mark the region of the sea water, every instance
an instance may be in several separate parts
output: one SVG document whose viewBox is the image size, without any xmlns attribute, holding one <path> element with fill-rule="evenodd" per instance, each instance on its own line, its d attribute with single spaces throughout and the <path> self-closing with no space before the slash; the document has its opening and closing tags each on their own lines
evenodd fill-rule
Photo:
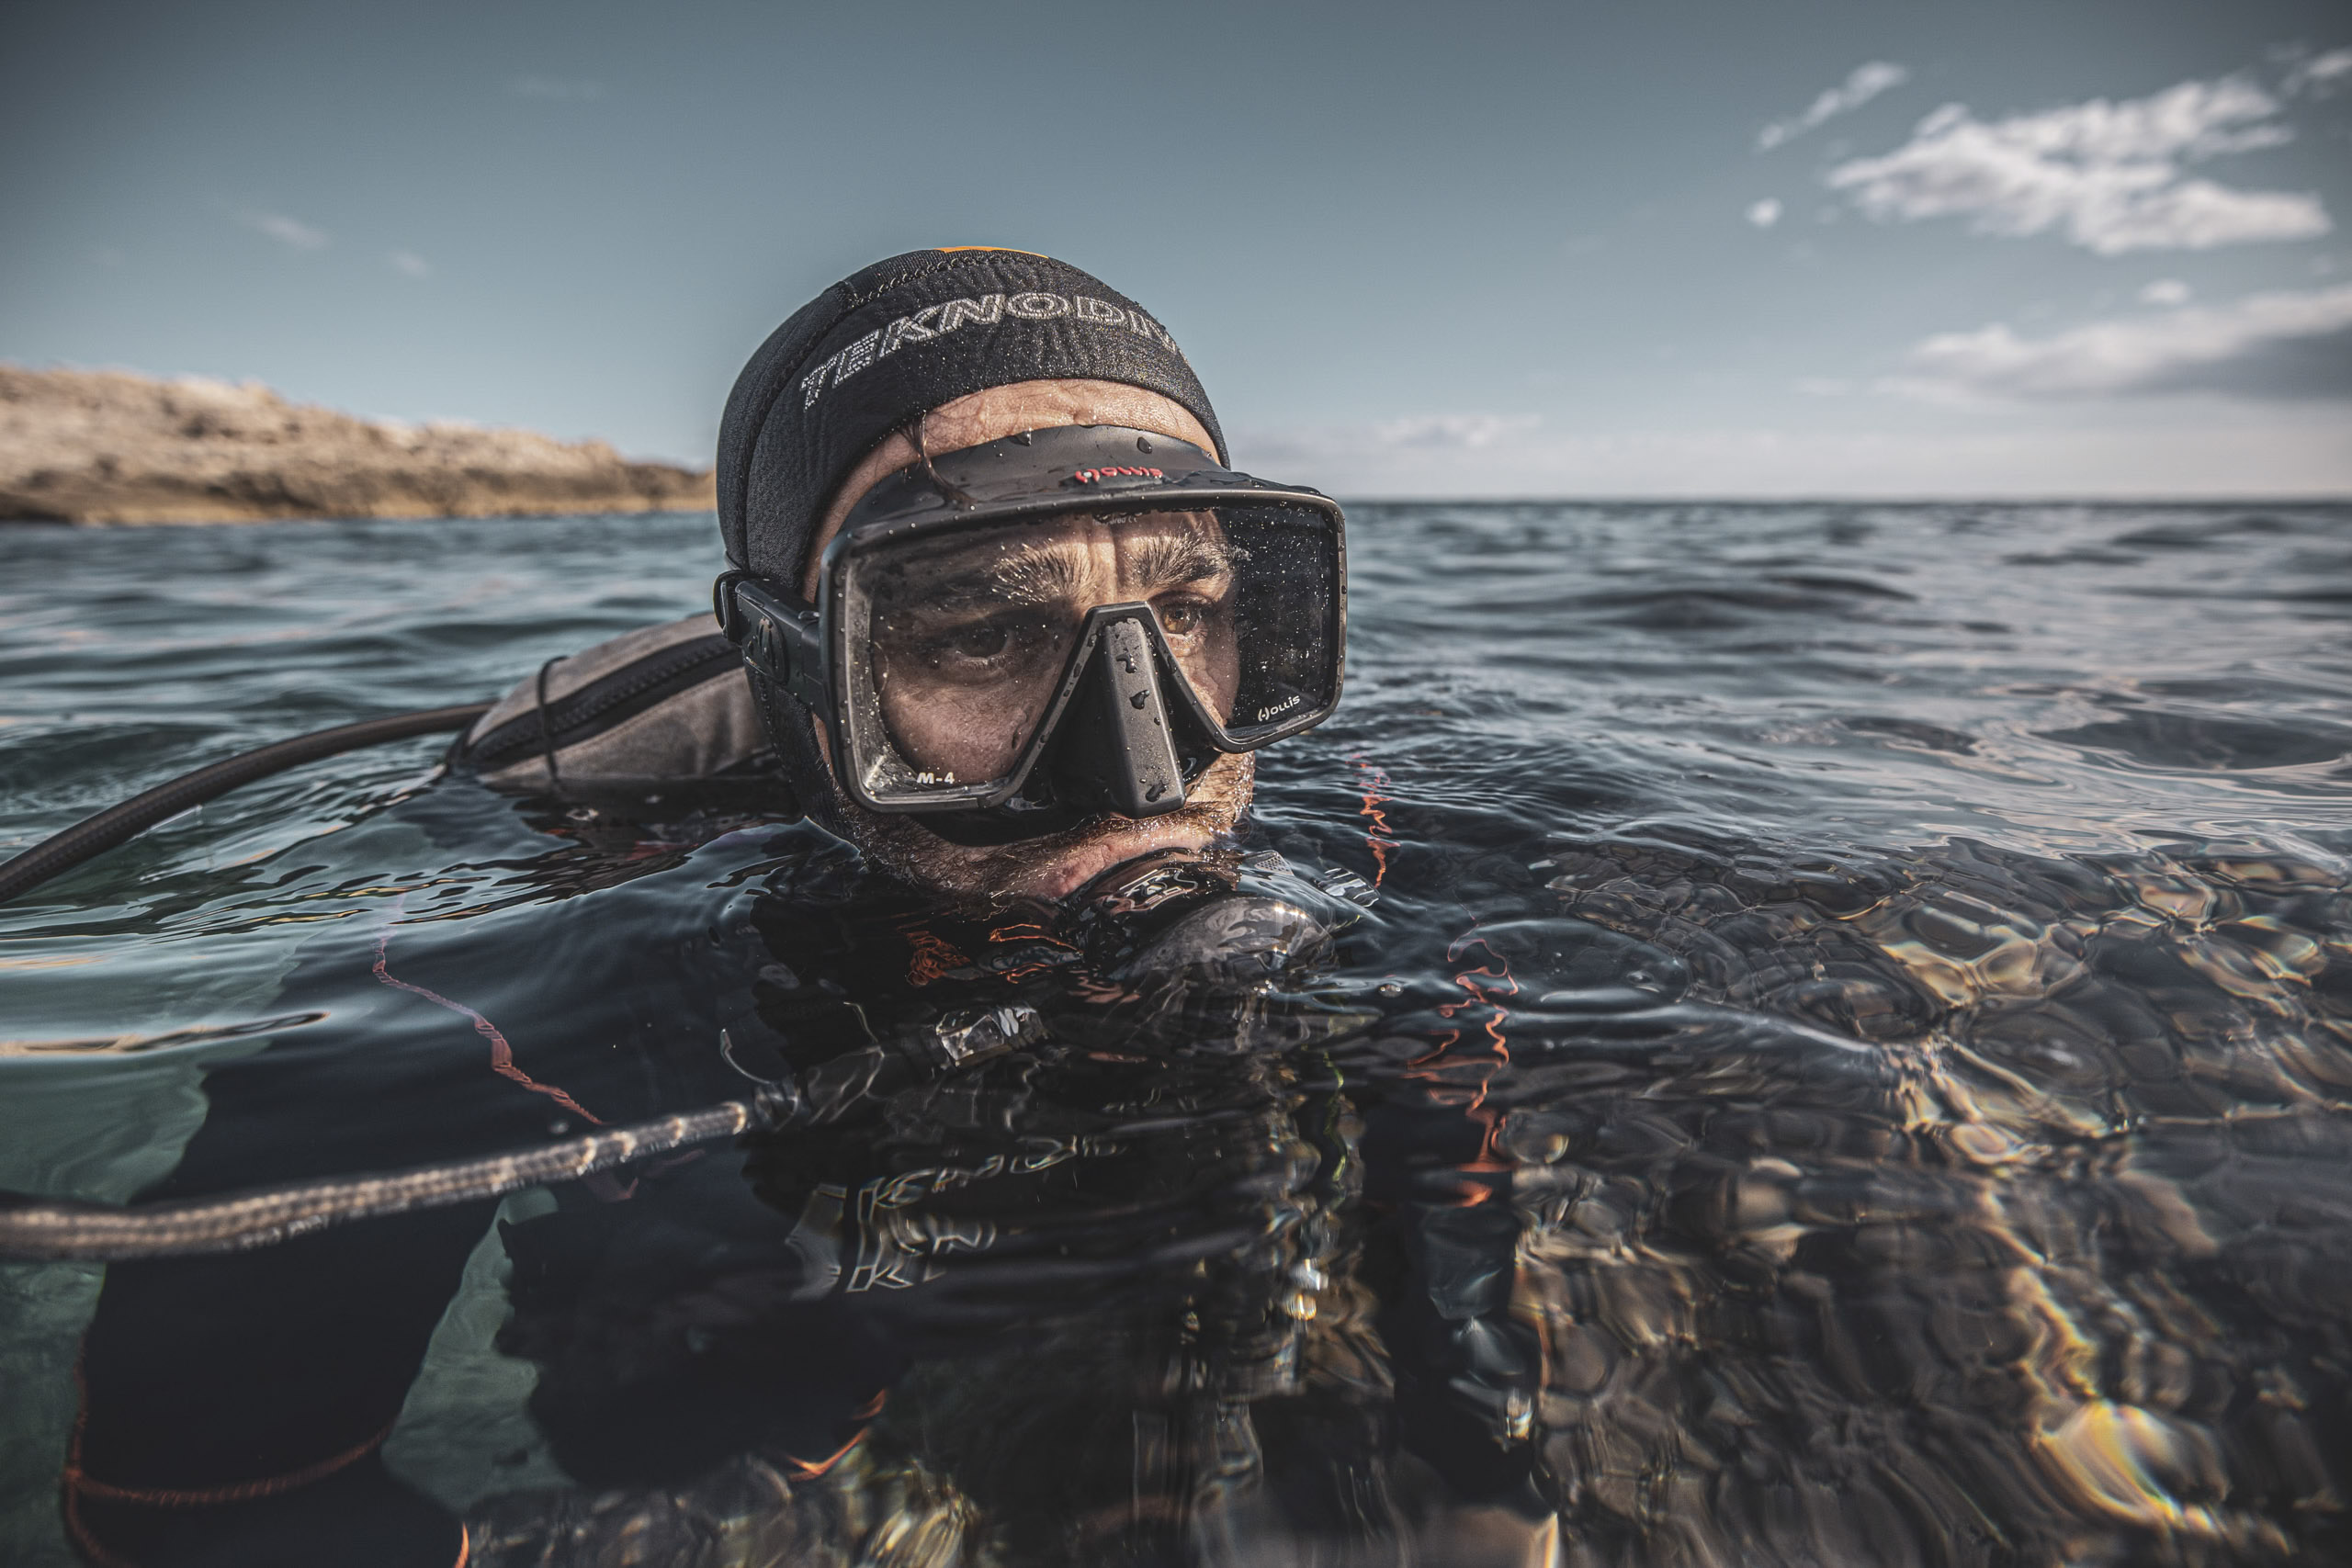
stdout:
<svg viewBox="0 0 2352 1568">
<path fill-rule="evenodd" d="M 201 1280 L 149 1334 L 159 1367 L 219 1354 L 226 1379 L 383 1380 L 366 1303 L 335 1339 L 330 1258 L 430 1277 L 430 1337 L 394 1382 L 366 1462 L 481 1562 L 1945 1563 L 2320 1561 L 2352 1551 L 2352 508 L 2335 506 L 1363 504 L 1352 508 L 1349 689 L 1333 721 L 1263 754 L 1246 852 L 1362 909 L 1327 953 L 1293 972 L 906 1087 L 860 1131 L 772 1140 L 453 1212 L 446 1223 L 370 1222 Z M 736 818 L 639 829 L 440 778 L 431 740 L 316 763 L 207 804 L 0 910 L 0 1190 L 105 1201 L 454 1156 L 694 1105 L 762 1070 L 720 1045 L 866 1018 L 854 961 L 921 910 L 868 921 L 857 867 L 813 829 Z M 0 532 L 0 852 L 179 773 L 275 739 L 381 713 L 491 698 L 553 656 L 704 604 L 718 550 L 707 515 Z M 73 1562 L 60 1495 L 84 1412 L 75 1359 L 106 1281 L 95 1265 L 0 1265 L 0 1557 Z M 324 1303 L 288 1334 L 293 1371 L 252 1351 L 255 1323 L 310 1292 Z M 92 1427 L 190 1419 L 114 1385 Z"/>
</svg>

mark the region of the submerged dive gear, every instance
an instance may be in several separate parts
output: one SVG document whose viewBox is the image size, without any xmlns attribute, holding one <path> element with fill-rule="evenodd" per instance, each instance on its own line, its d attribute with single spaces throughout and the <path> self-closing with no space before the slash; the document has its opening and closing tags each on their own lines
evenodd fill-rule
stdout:
<svg viewBox="0 0 2352 1568">
<path fill-rule="evenodd" d="M 823 557 L 817 605 L 805 604 L 791 582 L 738 570 L 720 578 L 714 597 L 722 630 L 740 646 L 773 730 L 783 735 L 805 714 L 826 726 L 834 772 L 847 798 L 870 812 L 917 813 L 944 837 L 964 843 L 1003 842 L 1056 832 L 1104 811 L 1138 818 L 1176 809 L 1216 753 L 1247 751 L 1319 724 L 1340 695 L 1345 631 L 1344 528 L 1340 506 L 1317 492 L 1237 474 L 1194 446 L 1154 433 L 1114 426 L 1063 426 L 1030 432 L 921 462 L 878 482 L 853 508 Z"/>
<path fill-rule="evenodd" d="M 657 1156 L 754 1132 L 806 1130 L 843 1121 L 909 1084 L 963 1070 L 1038 1043 L 1052 1032 L 1035 1004 L 1019 999 L 996 1000 L 1004 976 L 991 971 L 984 1006 L 962 1006 L 886 1028 L 883 1035 L 795 1069 L 779 1062 L 772 1077 L 748 1069 L 722 1030 L 719 1054 L 755 1086 L 750 1094 L 682 1112 L 488 1156 L 125 1205 L 0 1191 L 0 1261 L 55 1260 L 113 1261 L 223 1253 L 269 1247 L 334 1226 L 494 1198 L 526 1188 L 574 1180 Z M 1344 874 L 1311 876 L 1268 851 L 1241 861 L 1238 873 L 1165 851 L 1117 866 L 1089 884 L 1065 929 L 1086 950 L 1031 926 L 1092 976 L 1169 992 L 1159 1001 L 1194 999 L 1204 990 L 1235 999 L 1254 997 L 1285 975 L 1313 964 L 1362 910 Z M 1329 1033 L 1370 1022 L 1313 1009 L 1299 1021 L 1308 1032 Z M 1217 1032 L 1242 1048 L 1276 1043 L 1263 1029 L 1234 1029 Z M 1124 1046 L 1137 1038 L 1132 1029 L 1114 1039 Z M 1305 1036 L 1295 1027 L 1279 1043 Z"/>
</svg>

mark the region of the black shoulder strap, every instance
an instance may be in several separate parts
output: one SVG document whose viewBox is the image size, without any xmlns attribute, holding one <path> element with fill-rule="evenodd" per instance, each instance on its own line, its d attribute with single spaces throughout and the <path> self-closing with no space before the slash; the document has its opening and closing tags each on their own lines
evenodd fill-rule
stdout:
<svg viewBox="0 0 2352 1568">
<path fill-rule="evenodd" d="M 740 652 L 723 637 L 716 633 L 669 646 L 627 664 L 550 702 L 546 699 L 546 667 L 542 668 L 536 707 L 501 724 L 464 749 L 457 761 L 483 772 L 492 772 L 536 755 L 547 755 L 553 777 L 553 752 L 594 737 L 677 694 L 740 666 Z"/>
</svg>

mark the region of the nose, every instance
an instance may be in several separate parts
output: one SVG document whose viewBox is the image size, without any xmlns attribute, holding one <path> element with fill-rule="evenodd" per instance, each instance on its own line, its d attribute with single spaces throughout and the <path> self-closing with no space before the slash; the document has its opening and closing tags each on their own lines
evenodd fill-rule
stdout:
<svg viewBox="0 0 2352 1568">
<path fill-rule="evenodd" d="M 1056 763 L 1057 793 L 1071 803 L 1140 819 L 1182 808 L 1186 800 L 1182 773 L 1161 692 L 1157 658 L 1142 620 L 1149 612 L 1138 606 L 1134 613 L 1102 624 L 1093 649 L 1086 655 L 1090 666 L 1074 701 Z"/>
</svg>

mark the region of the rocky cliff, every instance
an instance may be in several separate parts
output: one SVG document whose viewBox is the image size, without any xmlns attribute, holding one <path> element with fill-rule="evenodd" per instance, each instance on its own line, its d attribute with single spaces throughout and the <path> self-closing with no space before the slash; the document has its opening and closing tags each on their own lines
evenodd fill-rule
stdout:
<svg viewBox="0 0 2352 1568">
<path fill-rule="evenodd" d="M 0 519 L 86 522 L 222 522 L 280 518 L 473 516 L 707 509 L 715 504 L 712 476 L 662 464 L 626 461 L 603 441 L 566 444 L 533 433 L 438 423 L 419 426 L 366 421 L 322 408 L 288 402 L 267 388 L 195 378 L 162 381 L 120 372 L 27 369 L 0 364 Z"/>
</svg>

